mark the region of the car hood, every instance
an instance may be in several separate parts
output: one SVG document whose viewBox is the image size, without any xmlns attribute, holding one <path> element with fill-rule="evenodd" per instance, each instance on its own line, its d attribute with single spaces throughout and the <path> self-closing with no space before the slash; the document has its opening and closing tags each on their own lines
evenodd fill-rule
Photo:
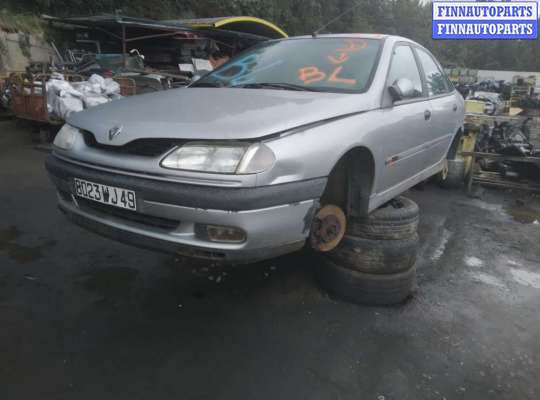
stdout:
<svg viewBox="0 0 540 400">
<path fill-rule="evenodd" d="M 70 115 L 68 123 L 76 127 L 92 132 L 98 142 L 113 145 L 121 145 L 136 139 L 147 138 L 175 138 L 193 140 L 225 140 L 236 139 L 241 140 L 258 138 L 285 131 L 304 125 L 374 108 L 374 99 L 364 94 L 348 94 L 257 89 L 205 88 L 182 88 L 126 98 Z M 110 141 L 109 136 L 110 128 L 122 126 L 122 132 Z"/>
</svg>

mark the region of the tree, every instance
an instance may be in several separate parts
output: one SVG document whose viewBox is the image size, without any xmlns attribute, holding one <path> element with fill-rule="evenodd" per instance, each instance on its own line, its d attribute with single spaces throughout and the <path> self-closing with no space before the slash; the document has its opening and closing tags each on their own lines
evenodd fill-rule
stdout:
<svg viewBox="0 0 540 400">
<path fill-rule="evenodd" d="M 276 23 L 291 35 L 309 34 L 356 4 L 359 6 L 347 12 L 338 20 L 326 28 L 324 32 L 363 32 L 396 34 L 410 38 L 429 48 L 445 65 L 463 66 L 474 68 L 521 70 L 540 70 L 540 47 L 537 40 L 529 41 L 435 41 L 431 39 L 431 3 L 415 0 L 162 0 L 3 0 L 4 6 L 16 12 L 38 14 L 45 13 L 57 16 L 88 15 L 103 13 L 111 13 L 120 8 L 124 14 L 159 19 L 165 19 L 241 15 L 251 15 L 267 19 Z"/>
</svg>

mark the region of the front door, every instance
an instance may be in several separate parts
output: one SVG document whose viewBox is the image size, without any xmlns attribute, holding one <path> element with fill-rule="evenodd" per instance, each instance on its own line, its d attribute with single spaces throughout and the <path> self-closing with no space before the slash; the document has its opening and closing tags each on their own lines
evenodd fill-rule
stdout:
<svg viewBox="0 0 540 400">
<path fill-rule="evenodd" d="M 426 162 L 424 154 L 426 142 L 430 140 L 432 128 L 432 107 L 423 87 L 420 72 L 412 48 L 407 44 L 399 44 L 394 47 L 386 88 L 393 84 L 399 79 L 406 78 L 412 82 L 415 90 L 411 96 L 396 102 L 390 107 L 384 108 L 382 112 L 384 126 L 378 135 L 384 145 L 379 148 L 381 160 L 384 166 L 384 170 L 378 183 L 377 192 L 382 193 L 401 184 L 406 185 L 407 181 L 412 178 L 426 168 Z"/>
</svg>

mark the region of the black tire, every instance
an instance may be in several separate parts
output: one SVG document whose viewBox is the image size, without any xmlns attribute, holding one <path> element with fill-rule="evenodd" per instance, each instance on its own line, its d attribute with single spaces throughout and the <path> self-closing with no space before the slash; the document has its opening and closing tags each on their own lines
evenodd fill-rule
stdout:
<svg viewBox="0 0 540 400">
<path fill-rule="evenodd" d="M 395 305 L 404 302 L 413 292 L 416 280 L 416 268 L 414 267 L 404 272 L 390 275 L 383 275 L 369 274 L 351 270 L 340 266 L 328 259 L 323 258 L 322 262 L 317 267 L 317 278 L 321 287 L 337 297 L 354 303 L 366 305 Z"/>
<path fill-rule="evenodd" d="M 465 178 L 465 160 L 461 159 L 447 159 L 448 166 L 447 173 L 439 173 L 438 178 L 439 183 L 441 187 L 451 189 L 459 188 L 463 186 Z"/>
<path fill-rule="evenodd" d="M 346 268 L 360 272 L 379 275 L 399 273 L 408 270 L 413 267 L 416 261 L 419 239 L 416 233 L 406 239 L 396 240 L 375 240 L 346 235 L 338 247 L 325 255 L 330 259 L 336 263 Z"/>
<path fill-rule="evenodd" d="M 348 225 L 348 234 L 368 239 L 393 240 L 397 240 L 409 238 L 416 233 L 419 221 L 419 206 L 413 201 L 403 196 L 399 196 L 373 212 L 364 218 L 350 218 Z"/>
</svg>

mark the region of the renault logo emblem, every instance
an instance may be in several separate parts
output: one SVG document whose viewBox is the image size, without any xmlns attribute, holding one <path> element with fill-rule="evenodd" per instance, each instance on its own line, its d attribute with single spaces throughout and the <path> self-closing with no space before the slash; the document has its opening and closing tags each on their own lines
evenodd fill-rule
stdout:
<svg viewBox="0 0 540 400">
<path fill-rule="evenodd" d="M 117 136 L 122 133 L 123 127 L 122 125 L 118 125 L 120 126 L 115 126 L 111 128 L 108 132 L 108 137 L 111 142 L 116 136 Z"/>
</svg>

